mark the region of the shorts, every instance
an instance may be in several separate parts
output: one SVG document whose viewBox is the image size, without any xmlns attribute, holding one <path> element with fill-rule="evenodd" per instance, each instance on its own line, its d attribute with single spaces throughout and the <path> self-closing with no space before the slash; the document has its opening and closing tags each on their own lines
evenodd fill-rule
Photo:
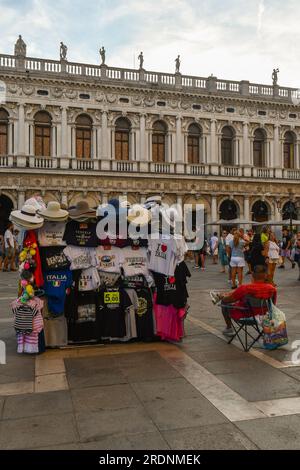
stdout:
<svg viewBox="0 0 300 470">
<path fill-rule="evenodd" d="M 245 267 L 245 259 L 241 257 L 231 257 L 230 264 L 231 267 Z"/>
<path fill-rule="evenodd" d="M 281 256 L 286 257 L 288 257 L 289 258 L 291 253 L 289 249 L 281 249 Z"/>
<path fill-rule="evenodd" d="M 5 248 L 5 257 L 9 259 L 11 259 L 13 256 L 14 252 L 13 248 L 9 247 L 10 248 Z"/>
</svg>

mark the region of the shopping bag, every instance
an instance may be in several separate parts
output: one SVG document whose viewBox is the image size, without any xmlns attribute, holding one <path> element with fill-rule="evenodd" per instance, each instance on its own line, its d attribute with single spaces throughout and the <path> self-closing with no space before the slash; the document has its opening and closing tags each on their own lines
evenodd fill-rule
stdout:
<svg viewBox="0 0 300 470">
<path fill-rule="evenodd" d="M 263 319 L 263 328 L 264 348 L 270 350 L 277 349 L 277 348 L 287 344 L 288 340 L 286 324 L 286 318 L 284 313 L 271 301 L 269 305 L 269 308 Z"/>
</svg>

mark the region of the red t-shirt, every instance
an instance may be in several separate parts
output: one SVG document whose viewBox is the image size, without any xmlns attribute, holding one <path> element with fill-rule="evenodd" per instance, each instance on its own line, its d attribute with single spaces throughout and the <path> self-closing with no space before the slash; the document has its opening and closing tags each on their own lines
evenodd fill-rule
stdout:
<svg viewBox="0 0 300 470">
<path fill-rule="evenodd" d="M 239 307 L 243 307 L 247 306 L 245 299 L 247 295 L 260 299 L 272 299 L 273 303 L 276 303 L 277 297 L 277 292 L 276 288 L 272 285 L 264 282 L 254 282 L 252 283 L 239 286 L 231 295 L 235 301 L 234 305 Z M 237 319 L 242 318 L 247 316 L 247 312 L 231 309 L 230 314 L 232 318 Z M 254 312 L 254 315 L 262 315 L 266 313 L 267 309 L 266 303 L 261 307 L 256 307 L 252 308 L 251 316 Z"/>
</svg>

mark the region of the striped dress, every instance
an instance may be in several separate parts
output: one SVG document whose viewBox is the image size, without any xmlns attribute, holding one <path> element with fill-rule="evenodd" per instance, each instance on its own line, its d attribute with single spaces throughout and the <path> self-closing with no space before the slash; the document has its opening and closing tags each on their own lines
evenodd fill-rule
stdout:
<svg viewBox="0 0 300 470">
<path fill-rule="evenodd" d="M 12 303 L 12 307 L 15 323 L 14 321 L 17 338 L 17 353 L 27 353 L 31 354 L 39 352 L 38 340 L 39 334 L 43 329 L 43 322 L 42 311 L 43 303 L 41 299 L 35 297 L 24 304 L 23 304 L 17 299 Z"/>
</svg>

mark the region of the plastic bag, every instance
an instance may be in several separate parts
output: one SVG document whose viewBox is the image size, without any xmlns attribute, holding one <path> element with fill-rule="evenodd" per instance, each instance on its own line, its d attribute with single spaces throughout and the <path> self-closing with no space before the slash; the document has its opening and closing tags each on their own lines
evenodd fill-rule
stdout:
<svg viewBox="0 0 300 470">
<path fill-rule="evenodd" d="M 264 348 L 270 350 L 276 349 L 288 343 L 288 339 L 286 325 L 286 318 L 284 313 L 270 301 L 270 306 L 268 311 L 265 315 L 263 319 L 263 328 Z"/>
</svg>

